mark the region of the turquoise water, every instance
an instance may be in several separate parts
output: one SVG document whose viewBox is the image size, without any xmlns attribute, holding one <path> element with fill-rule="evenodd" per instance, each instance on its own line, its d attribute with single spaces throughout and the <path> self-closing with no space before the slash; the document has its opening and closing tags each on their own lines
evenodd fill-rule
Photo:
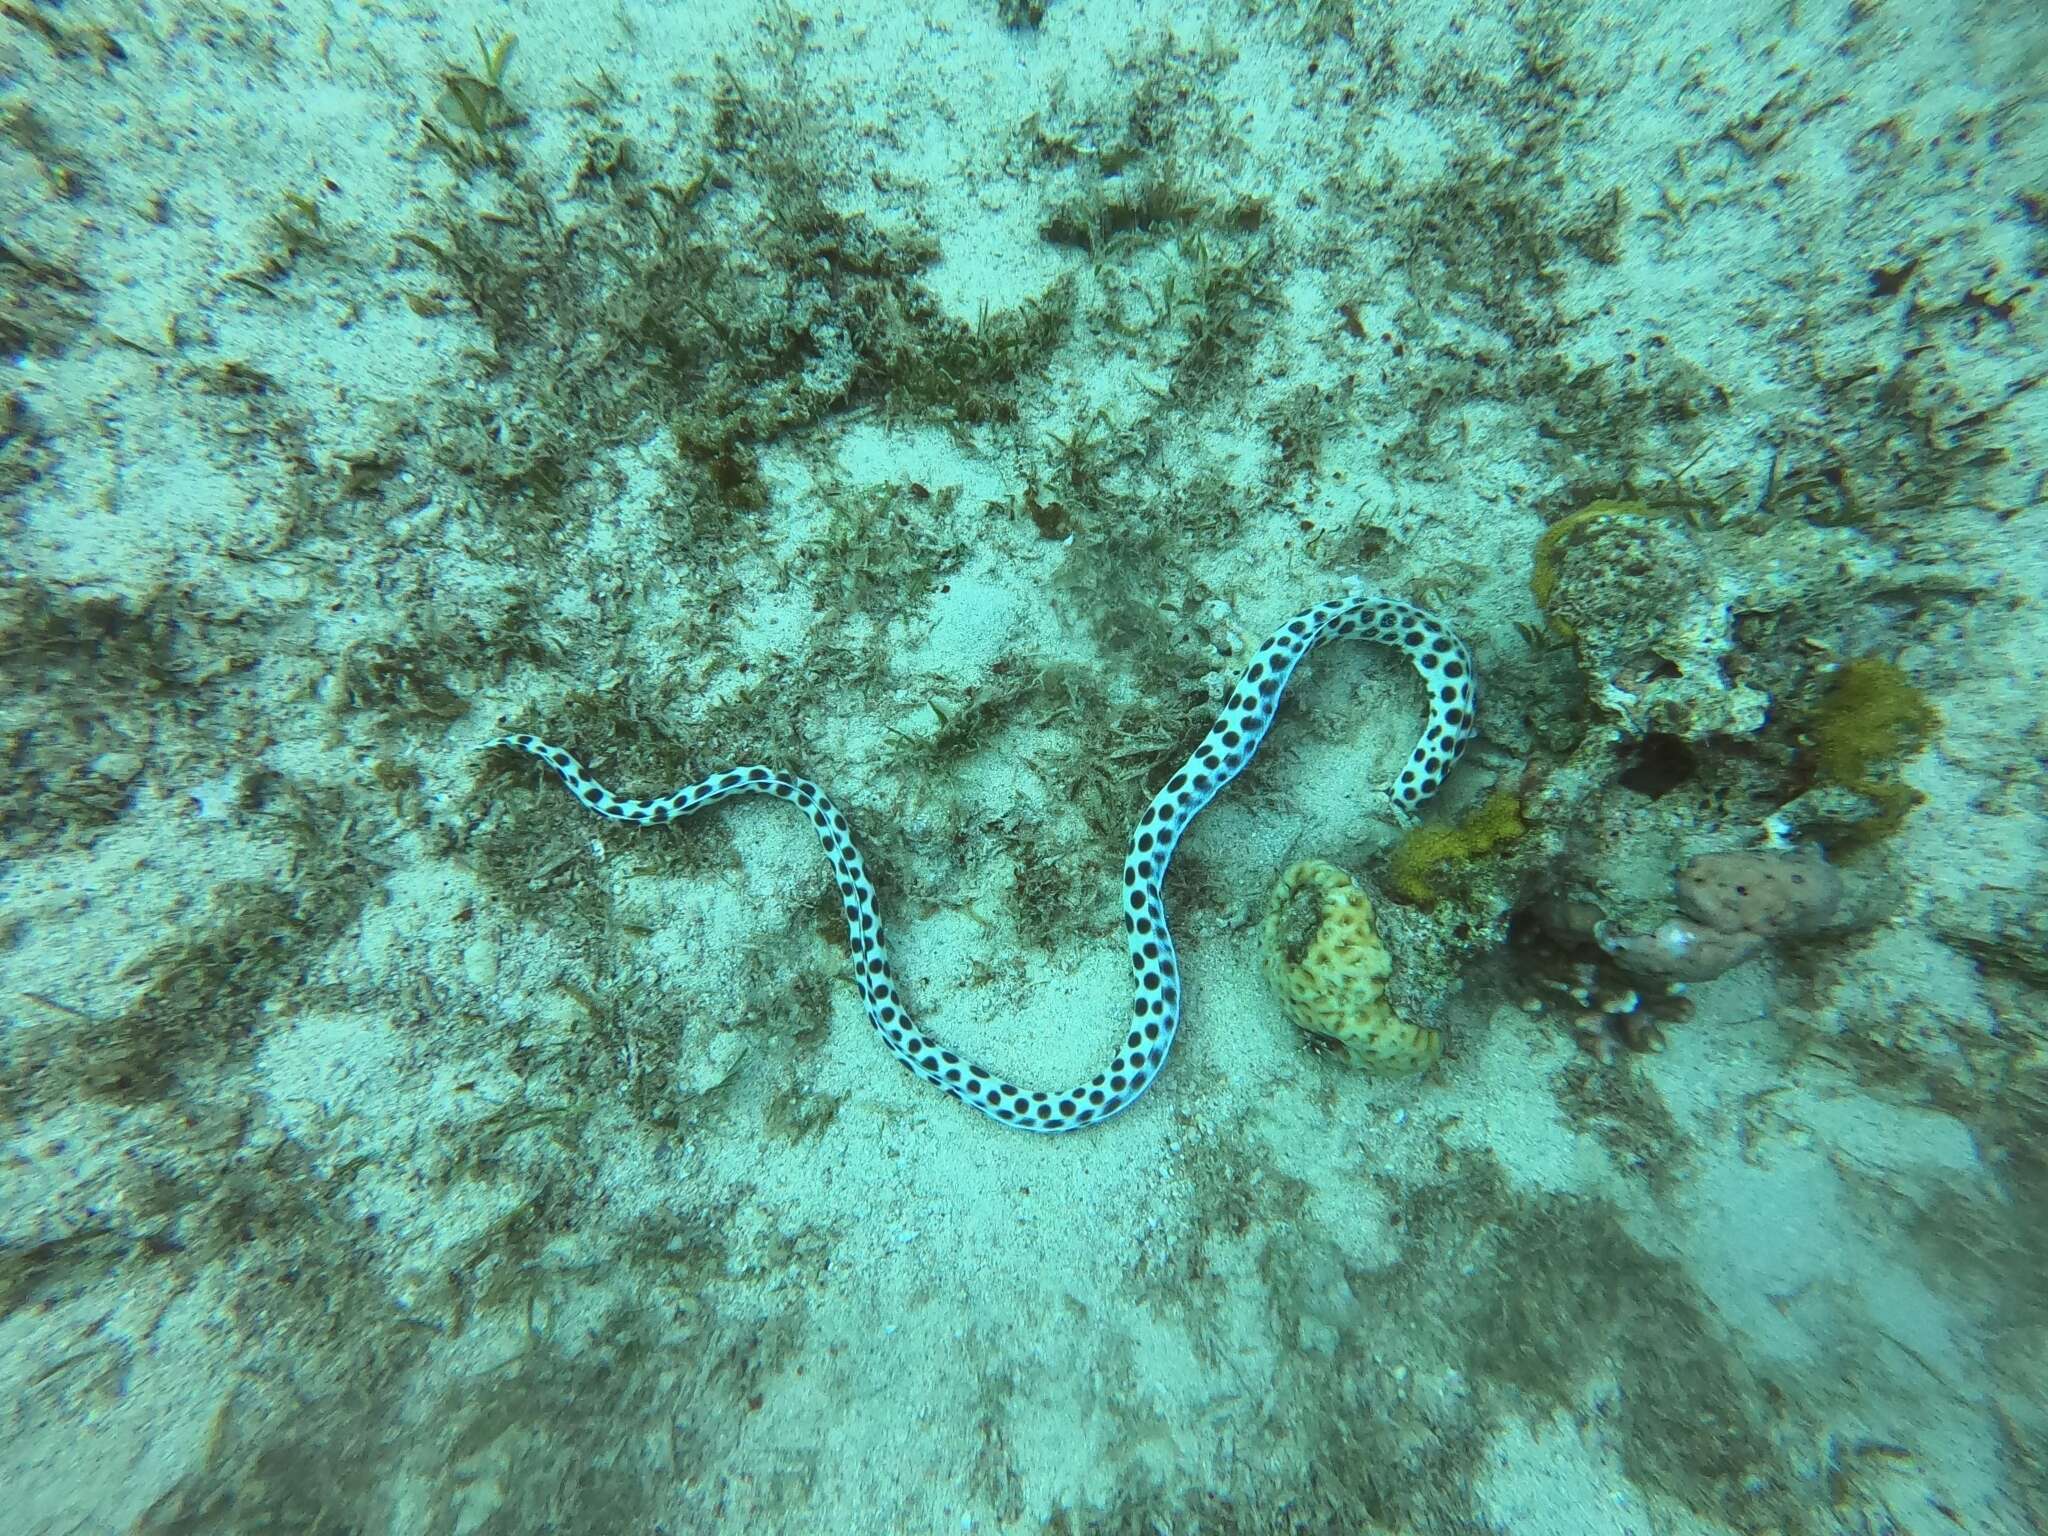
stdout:
<svg viewBox="0 0 2048 1536">
<path fill-rule="evenodd" d="M 0 815 L 0 1354 L 10 1532 L 121 1532 L 2026 1533 L 2048 1518 L 2044 1241 L 2042 323 L 2048 26 L 2013 7 L 1785 7 L 955 4 L 944 8 L 334 7 L 16 5 L 0 29 L 6 803 Z"/>
</svg>

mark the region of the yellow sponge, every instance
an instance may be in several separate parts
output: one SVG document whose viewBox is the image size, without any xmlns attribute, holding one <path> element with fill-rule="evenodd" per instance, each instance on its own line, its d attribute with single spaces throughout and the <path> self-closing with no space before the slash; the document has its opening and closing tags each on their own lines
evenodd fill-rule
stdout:
<svg viewBox="0 0 2048 1536">
<path fill-rule="evenodd" d="M 1263 969 L 1292 1022 L 1303 1030 L 1336 1043 L 1350 1065 L 1378 1074 L 1399 1075 L 1424 1071 L 1442 1055 L 1441 1032 L 1408 1024 L 1393 1011 L 1385 996 L 1385 983 L 1392 970 L 1391 958 L 1374 929 L 1370 902 L 1350 874 L 1322 860 L 1303 860 L 1285 871 L 1272 891 L 1261 930 Z"/>
</svg>

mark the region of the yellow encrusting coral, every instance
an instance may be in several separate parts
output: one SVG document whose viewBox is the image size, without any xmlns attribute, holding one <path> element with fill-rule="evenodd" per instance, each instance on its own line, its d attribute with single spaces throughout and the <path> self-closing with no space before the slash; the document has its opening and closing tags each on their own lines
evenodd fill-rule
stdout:
<svg viewBox="0 0 2048 1536">
<path fill-rule="evenodd" d="M 1524 836 L 1528 828 L 1522 819 L 1520 798 L 1511 791 L 1497 791 L 1466 817 L 1454 824 L 1435 824 L 1412 828 L 1399 839 L 1390 854 L 1387 877 L 1397 896 L 1419 906 L 1431 906 L 1446 893 L 1441 887 L 1442 877 L 1457 867 Z"/>
<path fill-rule="evenodd" d="M 1261 930 L 1263 970 L 1296 1027 L 1337 1044 L 1349 1065 L 1380 1074 L 1399 1075 L 1424 1071 L 1442 1055 L 1441 1032 L 1404 1022 L 1386 999 L 1385 984 L 1392 971 L 1391 957 L 1373 927 L 1371 903 L 1350 875 L 1323 860 L 1301 860 L 1284 872 L 1272 891 Z"/>
</svg>

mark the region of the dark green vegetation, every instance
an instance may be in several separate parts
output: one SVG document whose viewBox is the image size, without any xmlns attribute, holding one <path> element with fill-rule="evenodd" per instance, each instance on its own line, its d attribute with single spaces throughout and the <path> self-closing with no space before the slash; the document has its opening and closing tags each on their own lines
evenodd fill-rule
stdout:
<svg viewBox="0 0 2048 1536">
<path fill-rule="evenodd" d="M 234 621 L 202 612 L 189 592 L 158 588 L 134 600 L 107 592 L 69 592 L 17 577 L 0 586 L 0 648 L 12 685 L 0 723 L 0 746 L 10 767 L 0 797 L 0 843 L 10 858 L 88 842 L 129 808 L 145 754 L 163 719 L 187 723 L 204 710 L 208 686 L 251 663 L 250 643 L 234 633 Z"/>
<path fill-rule="evenodd" d="M 1059 284 L 1036 302 L 968 324 L 947 318 L 917 276 L 938 254 L 925 235 L 834 211 L 821 164 L 803 152 L 803 104 L 723 68 L 707 133 L 680 182 L 648 175 L 594 103 L 586 143 L 603 170 L 579 180 L 577 206 L 560 206 L 507 141 L 502 112 L 469 135 L 494 147 L 468 203 L 451 210 L 438 228 L 406 233 L 404 244 L 472 310 L 488 334 L 495 366 L 536 394 L 486 401 L 468 433 L 454 420 L 450 467 L 493 484 L 517 520 L 499 526 L 543 540 L 562 534 L 566 495 L 604 450 L 663 425 L 678 455 L 669 531 L 679 544 L 724 540 L 757 525 L 769 499 L 757 465 L 760 448 L 833 415 L 871 404 L 889 414 L 972 424 L 1015 419 L 1017 380 L 1037 369 L 1068 332 L 1073 284 Z"/>
</svg>

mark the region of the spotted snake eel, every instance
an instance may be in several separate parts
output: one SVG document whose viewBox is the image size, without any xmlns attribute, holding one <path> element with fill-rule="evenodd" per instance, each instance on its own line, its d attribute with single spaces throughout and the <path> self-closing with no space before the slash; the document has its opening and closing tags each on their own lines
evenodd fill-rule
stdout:
<svg viewBox="0 0 2048 1536">
<path fill-rule="evenodd" d="M 1390 793 L 1405 815 L 1434 793 L 1475 733 L 1476 680 L 1468 650 L 1443 621 L 1411 605 L 1390 599 L 1356 596 L 1327 601 L 1287 621 L 1258 648 L 1194 755 L 1160 789 L 1139 819 L 1123 869 L 1123 919 L 1136 986 L 1127 1030 L 1107 1067 L 1092 1079 L 1062 1092 L 1026 1090 L 942 1047 L 914 1028 L 895 985 L 875 908 L 875 892 L 845 817 L 818 785 L 792 774 L 759 765 L 731 768 L 652 800 L 620 799 L 590 777 L 572 754 L 529 734 L 501 736 L 485 745 L 513 747 L 551 766 L 581 803 L 602 817 L 643 826 L 672 822 L 741 794 L 768 794 L 792 803 L 810 819 L 834 871 L 847 923 L 854 973 L 869 1019 L 887 1047 L 913 1074 L 1007 1126 L 1050 1135 L 1097 1125 L 1132 1106 L 1161 1072 L 1179 1025 L 1181 981 L 1162 896 L 1168 863 L 1188 824 L 1251 760 L 1270 728 L 1283 691 L 1303 656 L 1325 640 L 1355 636 L 1405 651 L 1429 689 L 1428 724 Z"/>
</svg>

